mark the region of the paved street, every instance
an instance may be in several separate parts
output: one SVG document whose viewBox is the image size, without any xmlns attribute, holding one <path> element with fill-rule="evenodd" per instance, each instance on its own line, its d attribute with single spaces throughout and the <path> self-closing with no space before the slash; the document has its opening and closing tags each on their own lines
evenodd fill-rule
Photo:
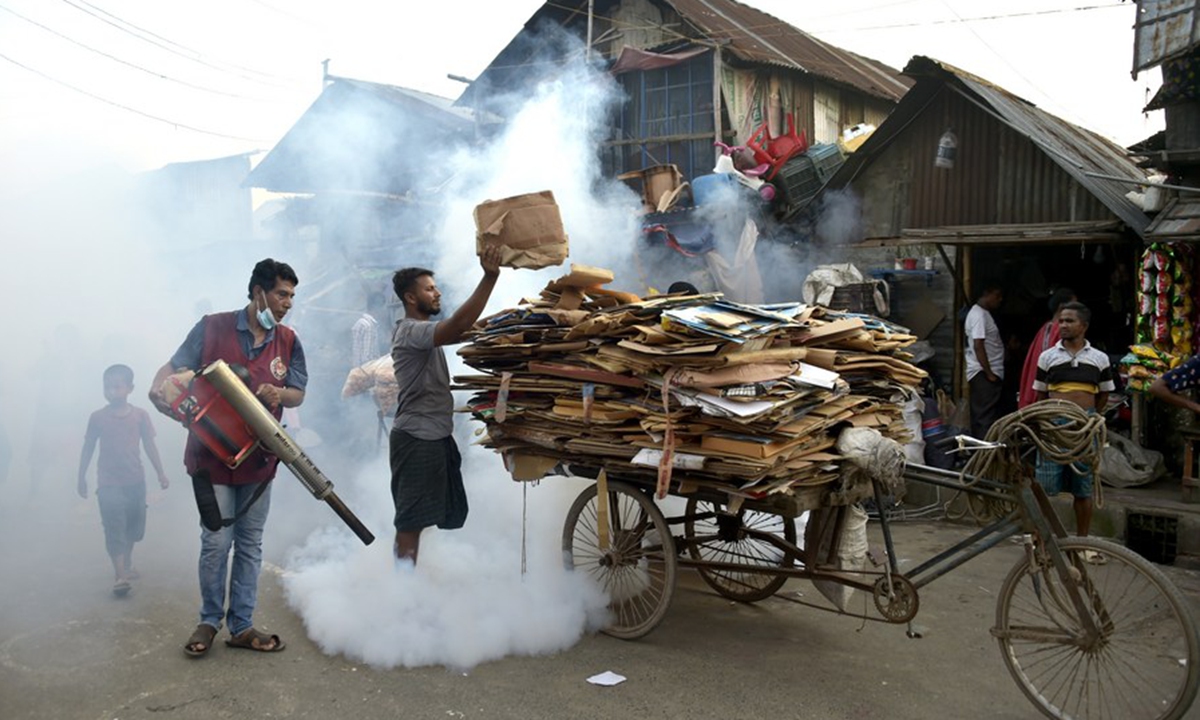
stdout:
<svg viewBox="0 0 1200 720">
<path fill-rule="evenodd" d="M 221 642 L 202 660 L 186 658 L 180 647 L 194 623 L 196 592 L 194 588 L 195 536 L 189 488 L 180 486 L 152 508 L 147 544 L 156 544 L 137 561 L 143 576 L 128 599 L 113 599 L 95 504 L 52 494 L 27 501 L 17 492 L 0 509 L 0 573 L 0 718 L 68 720 L 258 718 L 772 718 L 985 718 L 999 720 L 1040 717 L 1010 678 L 989 635 L 997 591 L 1020 550 L 1007 542 L 923 589 L 917 623 L 925 632 L 921 639 L 908 639 L 902 627 L 824 612 L 785 600 L 824 602 L 808 581 L 792 581 L 775 597 L 754 605 L 733 604 L 712 593 L 693 572 L 684 571 L 664 623 L 637 642 L 589 634 L 564 651 L 544 656 L 510 656 L 465 670 L 439 666 L 381 669 L 320 651 L 287 601 L 278 576 L 288 534 L 278 531 L 267 539 L 273 570 L 264 574 L 257 622 L 288 640 L 284 653 L 268 655 L 228 649 Z M 914 521 L 896 525 L 898 554 L 905 563 L 923 559 L 968 533 L 968 527 Z M 1200 577 L 1196 572 L 1166 569 L 1200 613 Z M 607 669 L 629 678 L 615 687 L 590 686 L 585 679 Z M 850 606 L 860 613 L 869 601 L 858 593 Z M 460 592 L 487 595 L 490 587 L 463 587 Z M 285 516 L 273 508 L 272 522 L 281 525 Z M 1187 716 L 1200 719 L 1200 707 Z"/>
</svg>

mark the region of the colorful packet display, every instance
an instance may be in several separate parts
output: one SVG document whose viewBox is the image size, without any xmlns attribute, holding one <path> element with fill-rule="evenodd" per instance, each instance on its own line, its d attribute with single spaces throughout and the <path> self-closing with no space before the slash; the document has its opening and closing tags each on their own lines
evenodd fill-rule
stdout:
<svg viewBox="0 0 1200 720">
<path fill-rule="evenodd" d="M 1195 345 L 1194 339 L 1200 335 L 1200 318 L 1193 295 L 1197 254 L 1193 248 L 1185 243 L 1156 243 L 1147 248 L 1141 258 L 1136 307 L 1138 314 L 1134 325 L 1135 344 L 1120 362 L 1118 371 L 1133 391 L 1145 392 L 1159 375 L 1192 355 Z"/>
</svg>

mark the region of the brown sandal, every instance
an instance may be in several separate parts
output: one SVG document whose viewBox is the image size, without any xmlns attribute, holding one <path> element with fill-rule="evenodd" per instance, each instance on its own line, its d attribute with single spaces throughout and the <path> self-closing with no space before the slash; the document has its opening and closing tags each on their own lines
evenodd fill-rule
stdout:
<svg viewBox="0 0 1200 720">
<path fill-rule="evenodd" d="M 196 629 L 189 638 L 184 647 L 185 653 L 193 657 L 200 657 L 206 654 L 212 646 L 217 630 L 213 626 L 203 623 L 197 625 Z"/>
<path fill-rule="evenodd" d="M 263 633 L 252 627 L 226 640 L 226 645 L 233 648 L 247 649 L 262 652 L 275 652 L 282 651 L 286 646 L 278 635 Z"/>
</svg>

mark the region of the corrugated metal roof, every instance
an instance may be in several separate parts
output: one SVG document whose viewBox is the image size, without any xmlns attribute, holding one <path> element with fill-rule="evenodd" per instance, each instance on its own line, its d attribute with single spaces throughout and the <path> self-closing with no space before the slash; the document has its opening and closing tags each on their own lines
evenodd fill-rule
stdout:
<svg viewBox="0 0 1200 720">
<path fill-rule="evenodd" d="M 849 86 L 873 96 L 896 102 L 905 94 L 909 85 L 897 70 L 881 63 L 826 43 L 767 13 L 735 0 L 664 0 L 686 21 L 697 29 L 705 38 L 718 42 L 728 41 L 723 50 L 745 61 L 778 65 L 803 71 L 824 79 Z"/>
<path fill-rule="evenodd" d="M 1137 0 L 1138 11 L 1134 27 L 1134 58 L 1132 74 L 1136 77 L 1138 72 L 1158 65 L 1166 60 L 1186 54 L 1200 44 L 1200 9 L 1199 0 Z"/>
<path fill-rule="evenodd" d="M 828 187 L 844 187 L 903 132 L 927 105 L 930 98 L 947 84 L 982 110 L 1028 140 L 1136 233 L 1143 237 L 1150 220 L 1140 206 L 1125 196 L 1136 184 L 1095 177 L 1101 175 L 1145 182 L 1146 175 L 1121 147 L 1097 134 L 1074 125 L 1051 114 L 987 81 L 939 61 L 918 56 L 911 59 L 903 72 L 917 79 L 917 84 L 891 114 L 830 180 Z"/>
<path fill-rule="evenodd" d="M 431 148 L 443 148 L 454 140 L 469 141 L 474 135 L 473 113 L 468 109 L 453 107 L 452 100 L 401 87 L 344 78 L 333 78 L 313 104 L 248 176 L 243 184 L 279 192 L 306 193 L 345 191 L 405 194 L 419 185 L 438 183 L 437 173 L 449 174 L 449 168 L 431 160 Z"/>
<path fill-rule="evenodd" d="M 1155 241 L 1200 240 L 1200 199 L 1190 199 L 1186 200 L 1178 198 L 1171 201 L 1163 211 L 1159 213 L 1147 230 L 1146 239 Z"/>
<path fill-rule="evenodd" d="M 350 85 L 365 92 L 371 93 L 384 98 L 401 106 L 410 106 L 413 100 L 430 106 L 436 109 L 452 114 L 469 123 L 474 123 L 474 115 L 469 109 L 456 107 L 453 100 L 414 89 L 347 78 L 333 77 L 334 81 Z"/>
<path fill-rule="evenodd" d="M 703 44 L 720 45 L 729 56 L 746 62 L 773 65 L 805 72 L 828 82 L 844 85 L 870 96 L 897 103 L 911 83 L 895 68 L 826 43 L 769 14 L 734 0 L 650 0 L 660 6 L 670 8 L 694 30 L 673 41 L 675 45 L 691 40 Z M 515 69 L 555 63 L 545 43 L 526 41 L 525 35 L 534 33 L 545 23 L 571 28 L 578 35 L 587 22 L 587 0 L 551 0 L 538 9 L 525 24 L 523 31 L 510 42 L 455 102 L 460 106 L 471 106 L 479 85 L 486 87 L 506 87 L 507 77 Z M 598 17 L 617 4 L 611 0 L 596 0 L 594 10 Z"/>
</svg>

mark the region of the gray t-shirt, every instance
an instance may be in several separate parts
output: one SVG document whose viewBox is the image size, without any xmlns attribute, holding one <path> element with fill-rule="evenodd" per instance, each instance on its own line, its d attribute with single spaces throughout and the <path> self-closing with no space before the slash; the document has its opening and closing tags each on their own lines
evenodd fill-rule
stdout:
<svg viewBox="0 0 1200 720">
<path fill-rule="evenodd" d="M 393 426 L 423 440 L 436 440 L 451 436 L 453 428 L 453 401 L 447 364 L 442 349 L 433 343 L 437 322 L 403 318 L 398 322 L 393 335 L 392 349 L 393 369 L 399 389 L 398 398 L 399 404 Z"/>
</svg>

